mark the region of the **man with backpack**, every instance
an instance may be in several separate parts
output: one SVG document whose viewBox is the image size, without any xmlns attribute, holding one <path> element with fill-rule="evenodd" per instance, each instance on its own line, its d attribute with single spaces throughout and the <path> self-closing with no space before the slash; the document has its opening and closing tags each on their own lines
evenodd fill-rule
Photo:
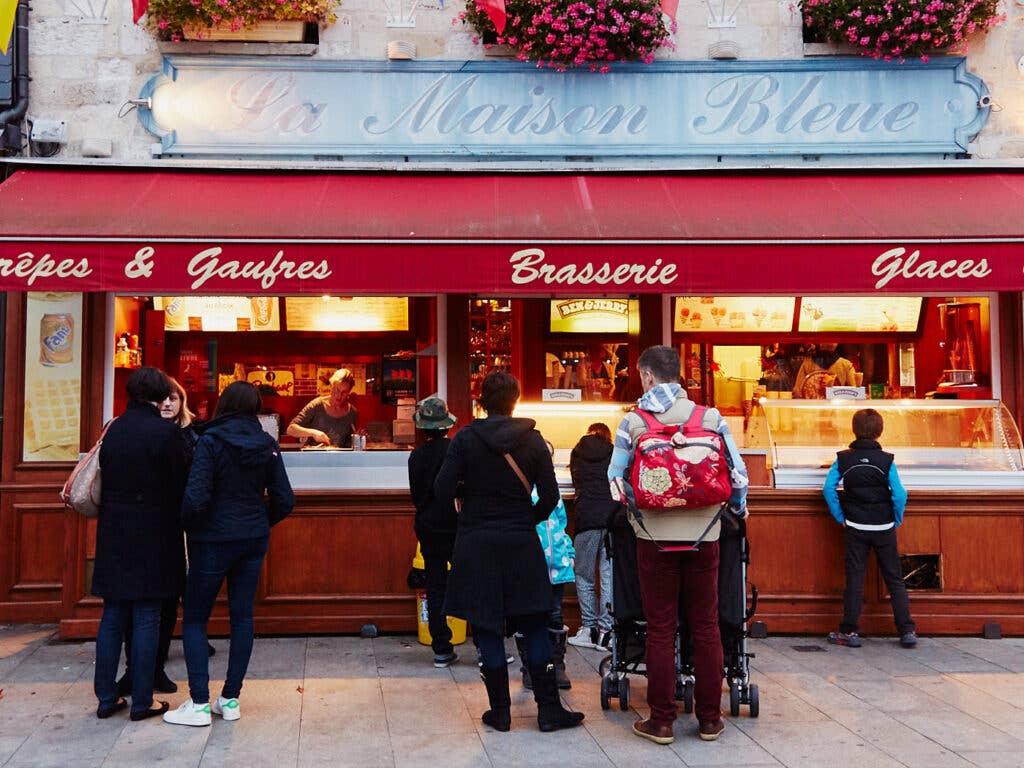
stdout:
<svg viewBox="0 0 1024 768">
<path fill-rule="evenodd" d="M 724 730 L 720 709 L 723 656 L 718 613 L 719 522 L 727 507 L 743 518 L 746 514 L 747 472 L 724 419 L 717 410 L 694 404 L 679 383 L 680 357 L 671 346 L 654 346 L 643 351 L 637 365 L 645 392 L 634 411 L 628 413 L 619 425 L 608 475 L 614 496 L 627 503 L 637 539 L 637 559 L 644 616 L 647 622 L 646 657 L 650 718 L 635 722 L 633 732 L 660 745 L 674 741 L 676 663 L 675 646 L 681 598 L 694 646 L 695 685 L 694 696 L 701 740 L 715 741 Z"/>
</svg>

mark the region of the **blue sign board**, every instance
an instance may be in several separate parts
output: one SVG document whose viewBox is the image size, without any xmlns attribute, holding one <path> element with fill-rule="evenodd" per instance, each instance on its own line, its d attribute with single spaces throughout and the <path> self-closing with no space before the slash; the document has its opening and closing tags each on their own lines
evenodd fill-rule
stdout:
<svg viewBox="0 0 1024 768">
<path fill-rule="evenodd" d="M 152 107 L 139 109 L 144 127 L 161 138 L 164 155 L 252 155 L 355 157 L 541 158 L 579 156 L 591 158 L 756 155 L 961 153 L 989 118 L 988 89 L 960 57 L 937 57 L 925 63 L 913 59 L 902 64 L 861 59 L 667 62 L 617 65 L 611 73 L 556 72 L 513 61 L 355 61 L 296 58 L 167 56 L 161 72 L 145 83 L 140 97 L 152 99 Z"/>
</svg>

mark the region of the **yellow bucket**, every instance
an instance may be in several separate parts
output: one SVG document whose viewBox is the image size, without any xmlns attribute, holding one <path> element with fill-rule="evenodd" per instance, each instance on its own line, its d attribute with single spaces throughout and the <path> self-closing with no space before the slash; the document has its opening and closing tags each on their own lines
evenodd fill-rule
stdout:
<svg viewBox="0 0 1024 768">
<path fill-rule="evenodd" d="M 429 628 L 427 594 L 426 589 L 417 589 L 416 594 L 418 641 L 424 645 L 430 646 L 432 641 Z M 447 623 L 452 633 L 452 644 L 457 645 L 465 643 L 467 634 L 467 624 L 465 620 L 453 617 L 447 617 Z M 425 566 L 419 542 L 417 545 L 416 552 L 412 562 L 412 568 L 423 570 Z"/>
</svg>

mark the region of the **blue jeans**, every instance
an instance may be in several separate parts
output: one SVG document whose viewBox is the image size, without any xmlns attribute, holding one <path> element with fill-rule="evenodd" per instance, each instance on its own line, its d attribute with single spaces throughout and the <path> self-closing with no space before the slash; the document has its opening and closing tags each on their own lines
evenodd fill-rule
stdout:
<svg viewBox="0 0 1024 768">
<path fill-rule="evenodd" d="M 607 607 L 612 601 L 612 576 L 611 563 L 608 559 L 604 541 L 605 529 L 592 529 L 576 534 L 574 545 L 576 551 L 575 566 L 576 589 L 581 613 L 581 622 L 584 627 L 597 627 L 604 631 L 611 630 L 612 620 Z M 600 584 L 600 600 L 597 596 L 595 586 L 595 566 L 599 572 Z"/>
<path fill-rule="evenodd" d="M 230 625 L 230 646 L 227 672 L 222 695 L 226 698 L 238 698 L 252 652 L 254 635 L 253 605 L 260 573 L 268 547 L 268 537 L 218 542 L 190 542 L 189 565 L 183 609 L 183 641 L 191 698 L 196 704 L 209 702 L 209 677 L 207 624 L 222 584 L 227 578 Z"/>
<path fill-rule="evenodd" d="M 528 664 L 548 664 L 551 660 L 551 641 L 547 626 L 548 615 L 542 613 L 516 617 L 510 621 L 514 629 L 526 637 Z M 474 627 L 474 635 L 479 649 L 483 667 L 491 669 L 507 666 L 503 635 Z"/>
<path fill-rule="evenodd" d="M 103 611 L 96 640 L 96 661 L 94 675 L 94 690 L 101 708 L 113 707 L 118 700 L 116 679 L 125 627 L 130 621 L 132 629 L 131 655 L 129 666 L 134 672 L 132 679 L 131 711 L 135 713 L 147 711 L 153 704 L 153 685 L 159 633 L 161 600 L 123 601 L 105 600 Z"/>
</svg>

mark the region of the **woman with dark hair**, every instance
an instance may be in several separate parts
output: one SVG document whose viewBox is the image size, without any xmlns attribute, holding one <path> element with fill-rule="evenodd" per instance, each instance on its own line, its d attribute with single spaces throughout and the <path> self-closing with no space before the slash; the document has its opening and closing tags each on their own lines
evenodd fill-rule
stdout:
<svg viewBox="0 0 1024 768">
<path fill-rule="evenodd" d="M 198 442 L 181 509 L 182 518 L 189 537 L 189 569 L 184 598 L 183 637 L 191 698 L 163 717 L 167 723 L 195 726 L 211 725 L 211 710 L 227 720 L 236 720 L 241 716 L 238 699 L 251 654 L 254 636 L 253 604 L 262 564 L 267 551 L 271 526 L 284 519 L 294 507 L 294 498 L 277 443 L 261 429 L 257 416 L 263 402 L 255 386 L 238 380 L 227 386 L 219 398 L 213 420 L 207 424 Z M 225 577 L 227 581 L 231 639 L 225 684 L 221 696 L 210 706 L 207 624 Z"/>
<path fill-rule="evenodd" d="M 180 508 L 186 477 L 185 455 L 177 426 L 161 418 L 159 408 L 171 389 L 167 376 L 156 368 L 142 367 L 131 373 L 125 386 L 129 400 L 125 412 L 110 425 L 99 451 L 103 481 L 98 521 L 92 593 L 105 601 L 96 643 L 95 692 L 99 701 L 97 716 L 104 719 L 128 706 L 124 699 L 118 697 L 116 675 L 126 623 L 131 620 L 132 636 L 130 665 L 133 670 L 131 720 L 140 720 L 167 712 L 166 701 L 153 708 L 153 685 L 157 654 L 161 601 L 176 598 L 182 591 L 185 570 Z"/>
<path fill-rule="evenodd" d="M 462 507 L 460 511 L 444 614 L 466 619 L 473 625 L 482 660 L 481 668 L 491 708 L 482 715 L 483 722 L 501 732 L 511 729 L 509 684 L 504 643 L 507 622 L 524 636 L 540 730 L 549 731 L 576 726 L 583 720 L 583 714 L 567 711 L 560 704 L 547 619 L 554 603 L 545 558 L 535 526 L 547 519 L 560 498 L 549 451 L 533 420 L 511 417 L 520 393 L 518 381 L 511 375 L 500 370 L 483 378 L 480 403 L 488 415 L 483 419 L 477 419 L 454 436 L 434 486 L 439 505 L 453 505 L 457 487 L 461 486 Z M 535 504 L 530 496 L 534 485 L 539 498 Z"/>
<path fill-rule="evenodd" d="M 168 376 L 171 390 L 159 405 L 161 417 L 171 421 L 179 426 L 186 460 L 186 467 L 190 466 L 198 436 L 193 426 L 195 417 L 188 407 L 186 394 L 181 384 L 173 377 Z M 153 690 L 163 693 L 177 693 L 177 684 L 169 678 L 165 670 L 171 640 L 177 620 L 180 595 L 161 601 L 161 609 L 157 655 Z M 123 696 L 130 695 L 132 683 L 131 656 L 131 640 L 132 626 L 129 618 L 126 624 L 124 640 L 127 662 L 124 675 L 118 680 L 118 694 Z M 214 649 L 210 646 L 209 651 L 212 656 Z"/>
</svg>

